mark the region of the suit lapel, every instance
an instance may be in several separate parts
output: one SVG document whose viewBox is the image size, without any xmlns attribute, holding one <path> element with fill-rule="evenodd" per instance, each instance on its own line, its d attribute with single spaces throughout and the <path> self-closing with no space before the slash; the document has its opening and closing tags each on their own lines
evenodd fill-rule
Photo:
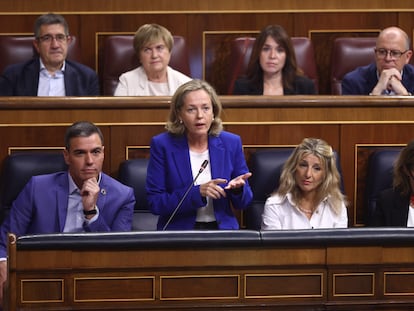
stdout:
<svg viewBox="0 0 414 311">
<path fill-rule="evenodd" d="M 107 193 L 108 195 L 107 188 L 108 190 L 107 181 L 107 176 L 103 173 L 101 173 L 101 180 L 99 185 L 100 187 L 100 192 L 97 201 L 97 205 L 100 211 L 104 209 L 106 201 Z"/>
<path fill-rule="evenodd" d="M 224 151 L 225 149 L 221 140 L 220 137 L 210 136 L 209 137 L 209 145 L 210 165 L 212 177 L 213 179 L 218 178 L 223 178 L 224 175 L 225 177 L 224 171 L 225 161 L 224 157 L 225 153 Z"/>
<path fill-rule="evenodd" d="M 67 215 L 68 203 L 69 187 L 68 178 L 68 174 L 66 171 L 66 174 L 62 174 L 59 179 L 57 185 L 56 189 L 55 187 L 56 193 L 57 205 L 58 213 L 58 217 L 60 232 L 63 232 L 66 220 Z"/>
<path fill-rule="evenodd" d="M 189 180 L 192 180 L 192 173 L 190 165 L 189 149 L 187 140 L 184 135 L 177 137 L 174 136 L 172 140 L 173 147 L 171 151 L 171 157 L 172 157 L 176 172 L 177 172 L 180 178 L 183 183 L 188 183 Z"/>
<path fill-rule="evenodd" d="M 31 63 L 26 67 L 28 69 L 26 69 L 28 73 L 24 78 L 24 82 L 25 90 L 21 93 L 27 96 L 37 96 L 38 92 L 39 77 L 40 65 L 40 61 L 38 57 L 37 59 L 33 59 Z"/>
</svg>

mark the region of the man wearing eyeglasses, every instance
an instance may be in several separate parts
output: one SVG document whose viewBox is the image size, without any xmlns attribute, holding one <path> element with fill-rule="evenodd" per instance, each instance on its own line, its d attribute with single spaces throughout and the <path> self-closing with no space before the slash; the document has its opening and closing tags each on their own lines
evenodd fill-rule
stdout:
<svg viewBox="0 0 414 311">
<path fill-rule="evenodd" d="M 359 67 L 350 73 L 346 74 L 342 82 L 342 95 L 390 95 L 406 96 L 414 94 L 414 66 L 410 65 L 409 62 L 413 52 L 410 48 L 410 41 L 406 33 L 401 29 L 397 27 L 390 27 L 381 31 L 377 39 L 375 51 L 375 62 L 367 66 Z"/>
<path fill-rule="evenodd" d="M 90 68 L 82 64 L 72 61 L 66 59 L 68 51 L 68 47 L 72 40 L 70 36 L 67 22 L 61 15 L 49 13 L 37 18 L 34 28 L 35 39 L 32 43 L 39 56 L 24 63 L 11 65 L 6 68 L 0 78 L 0 95 L 7 96 L 95 96 L 99 95 L 99 84 L 96 72 Z"/>
</svg>

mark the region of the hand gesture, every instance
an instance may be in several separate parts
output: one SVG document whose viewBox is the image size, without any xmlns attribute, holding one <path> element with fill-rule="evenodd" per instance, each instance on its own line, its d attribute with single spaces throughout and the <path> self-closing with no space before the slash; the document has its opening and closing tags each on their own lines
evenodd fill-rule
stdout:
<svg viewBox="0 0 414 311">
<path fill-rule="evenodd" d="M 402 83 L 402 77 L 400 72 L 395 68 L 392 68 L 383 70 L 380 76 L 377 84 L 373 90 L 371 94 L 374 95 L 381 95 L 385 91 L 391 91 L 397 95 L 408 95 L 408 92 Z"/>
<path fill-rule="evenodd" d="M 226 194 L 223 188 L 218 184 L 223 184 L 228 183 L 226 179 L 217 178 L 219 179 L 214 179 L 206 183 L 200 185 L 200 192 L 203 197 L 210 197 L 214 199 L 218 199 L 222 197 L 226 197 Z"/>
<path fill-rule="evenodd" d="M 80 191 L 81 196 L 84 210 L 87 211 L 94 209 L 98 198 L 100 189 L 96 178 L 94 177 L 84 181 L 82 188 Z"/>
<path fill-rule="evenodd" d="M 245 184 L 247 179 L 252 176 L 252 173 L 250 172 L 243 174 L 231 180 L 224 189 L 234 189 L 243 187 Z"/>
</svg>

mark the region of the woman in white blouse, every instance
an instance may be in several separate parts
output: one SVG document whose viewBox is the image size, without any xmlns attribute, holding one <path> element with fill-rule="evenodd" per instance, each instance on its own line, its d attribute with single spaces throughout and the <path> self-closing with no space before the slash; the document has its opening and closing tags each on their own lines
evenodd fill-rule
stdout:
<svg viewBox="0 0 414 311">
<path fill-rule="evenodd" d="M 340 189 L 340 176 L 336 165 L 335 156 L 331 146 L 321 139 L 311 138 L 305 138 L 296 148 L 285 164 L 280 179 L 280 186 L 266 201 L 262 218 L 262 230 L 299 229 L 338 228 L 346 228 L 348 224 L 346 200 Z"/>
<path fill-rule="evenodd" d="M 145 24 L 140 27 L 135 34 L 133 44 L 141 65 L 132 70 L 122 74 L 119 78 L 119 82 L 114 94 L 116 96 L 172 96 L 180 85 L 191 80 L 191 78 L 175 70 L 168 66 L 171 56 L 174 40 L 170 32 L 163 26 L 156 24 Z"/>
</svg>

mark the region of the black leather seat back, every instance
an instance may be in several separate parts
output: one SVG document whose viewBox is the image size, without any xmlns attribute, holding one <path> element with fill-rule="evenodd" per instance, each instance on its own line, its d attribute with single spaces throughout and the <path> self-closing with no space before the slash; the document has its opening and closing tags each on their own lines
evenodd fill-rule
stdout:
<svg viewBox="0 0 414 311">
<path fill-rule="evenodd" d="M 368 167 L 365 187 L 364 204 L 365 209 L 364 214 L 364 222 L 369 225 L 371 217 L 376 209 L 376 202 L 381 191 L 392 187 L 393 181 L 393 166 L 402 148 L 385 149 L 374 151 L 370 156 L 368 160 Z"/>
<path fill-rule="evenodd" d="M 5 160 L 1 177 L 0 188 L 2 215 L 2 220 L 8 213 L 14 200 L 32 176 L 52 173 L 67 170 L 67 166 L 64 160 L 63 154 L 59 152 L 55 153 L 49 152 L 23 152 L 9 155 Z"/>
<path fill-rule="evenodd" d="M 136 202 L 134 210 L 133 230 L 139 231 L 140 230 L 156 230 L 156 227 L 158 216 L 154 215 L 149 211 L 148 207 L 146 191 L 146 182 L 147 170 L 149 159 L 143 158 L 138 158 L 124 161 L 120 164 L 118 176 L 118 180 L 124 184 L 133 188 L 135 196 Z"/>
<path fill-rule="evenodd" d="M 253 194 L 253 201 L 245 213 L 246 228 L 254 230 L 260 230 L 261 226 L 261 218 L 263 211 L 265 202 L 269 195 L 276 190 L 279 185 L 279 179 L 284 164 L 295 148 L 279 148 L 273 149 L 259 150 L 252 154 L 249 163 L 249 167 L 252 175 L 249 181 Z"/>
</svg>

